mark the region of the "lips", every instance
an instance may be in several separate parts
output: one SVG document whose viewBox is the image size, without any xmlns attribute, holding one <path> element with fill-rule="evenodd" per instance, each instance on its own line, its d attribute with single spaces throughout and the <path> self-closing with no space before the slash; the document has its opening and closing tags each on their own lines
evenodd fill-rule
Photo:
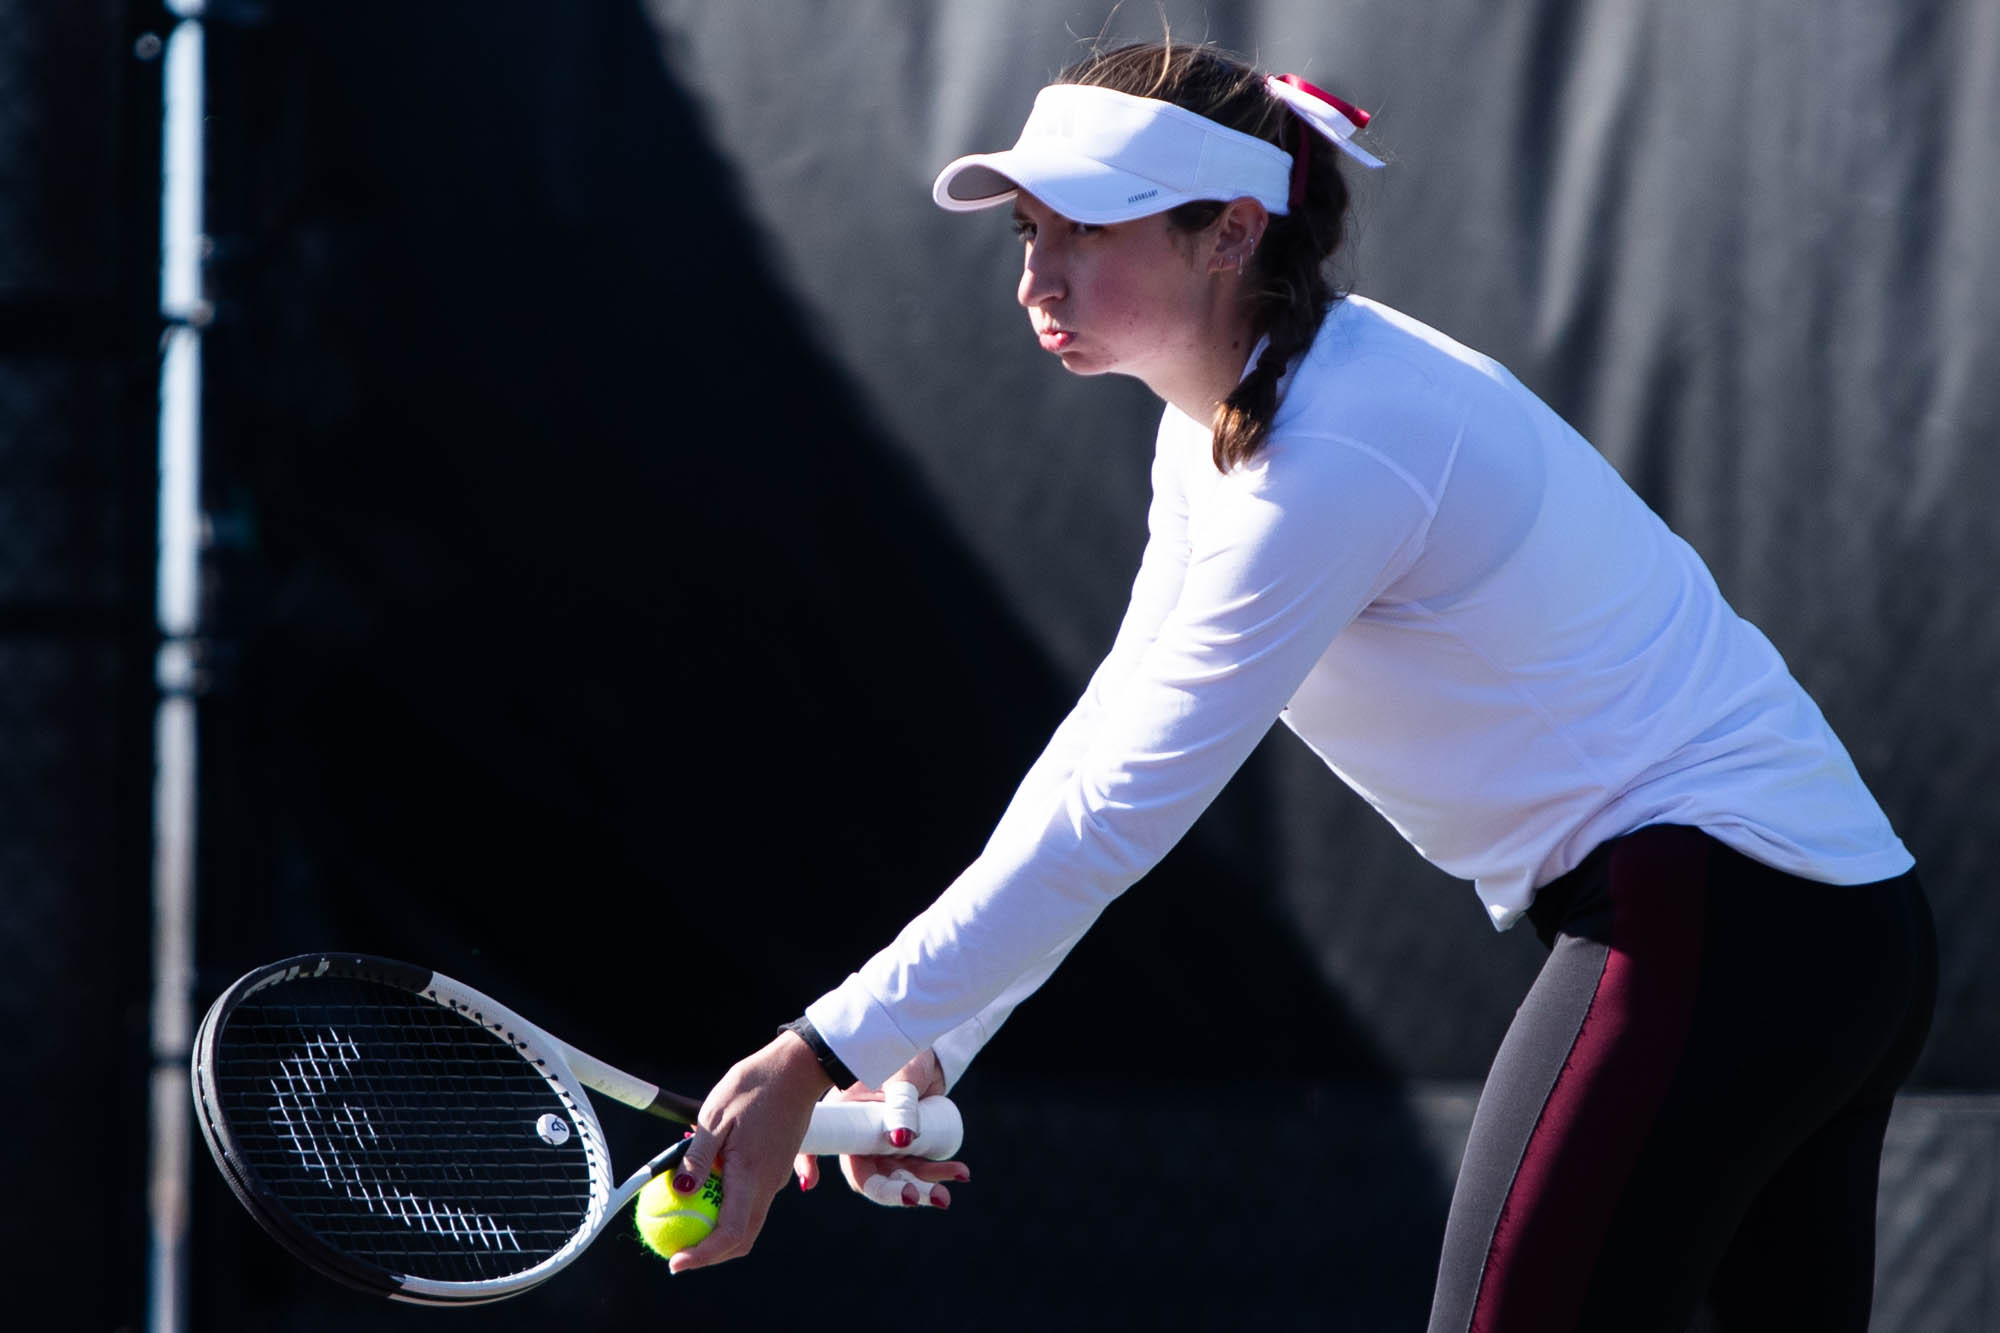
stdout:
<svg viewBox="0 0 2000 1333">
<path fill-rule="evenodd" d="M 1038 342 L 1043 350 L 1054 353 L 1064 351 L 1074 341 L 1074 334 L 1070 331 L 1051 328 L 1038 330 Z"/>
</svg>

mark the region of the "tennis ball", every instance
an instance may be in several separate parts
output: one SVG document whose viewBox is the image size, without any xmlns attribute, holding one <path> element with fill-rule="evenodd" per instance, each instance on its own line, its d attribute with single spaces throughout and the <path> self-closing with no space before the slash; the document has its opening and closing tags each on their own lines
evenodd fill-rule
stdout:
<svg viewBox="0 0 2000 1333">
<path fill-rule="evenodd" d="M 640 1237 L 649 1249 L 664 1259 L 696 1244 L 709 1235 L 715 1223 L 722 1195 L 722 1182 L 719 1174 L 711 1173 L 704 1184 L 692 1194 L 682 1194 L 674 1190 L 670 1171 L 649 1181 L 639 1193 L 635 1209 L 635 1219 Z"/>
</svg>

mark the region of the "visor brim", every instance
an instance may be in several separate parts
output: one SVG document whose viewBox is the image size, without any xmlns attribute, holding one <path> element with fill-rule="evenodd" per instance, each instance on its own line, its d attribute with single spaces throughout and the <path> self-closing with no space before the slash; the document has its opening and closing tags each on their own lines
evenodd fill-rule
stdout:
<svg viewBox="0 0 2000 1333">
<path fill-rule="evenodd" d="M 1165 188 L 1155 182 L 1077 154 L 1060 151 L 1053 145 L 1041 145 L 1031 150 L 1018 147 L 994 153 L 969 155 L 949 163 L 934 181 L 933 200 L 941 207 L 954 212 L 969 212 L 1003 205 L 1023 190 L 1066 218 L 1087 224 L 1102 225 L 1143 218 L 1190 201 L 1191 197 Z"/>
</svg>

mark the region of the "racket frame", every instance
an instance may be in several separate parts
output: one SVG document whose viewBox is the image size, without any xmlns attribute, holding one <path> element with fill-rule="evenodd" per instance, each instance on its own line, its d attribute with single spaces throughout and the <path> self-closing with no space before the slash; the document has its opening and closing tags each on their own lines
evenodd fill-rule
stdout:
<svg viewBox="0 0 2000 1333">
<path fill-rule="evenodd" d="M 614 1186 L 610 1150 L 585 1089 L 595 1090 L 629 1107 L 691 1127 L 700 1105 L 583 1052 L 470 986 L 428 969 L 370 955 L 324 952 L 296 956 L 255 969 L 232 984 L 210 1005 L 197 1034 L 192 1055 L 192 1089 L 202 1134 L 231 1191 L 259 1223 L 302 1263 L 350 1287 L 407 1303 L 444 1306 L 479 1304 L 510 1297 L 540 1284 L 574 1261 L 646 1183 L 679 1162 L 690 1142 L 683 1136 Z M 531 1267 L 493 1279 L 448 1281 L 399 1273 L 348 1255 L 314 1234 L 248 1167 L 235 1133 L 221 1113 L 211 1072 L 228 1018 L 243 1001 L 269 986 L 330 972 L 395 988 L 469 1020 L 506 1043 L 543 1078 L 564 1107 L 589 1163 L 589 1188 L 584 1220 L 561 1247 Z M 945 1097 L 927 1097 L 920 1102 L 921 1140 L 900 1153 L 882 1142 L 879 1103 L 822 1101 L 800 1151 L 816 1155 L 849 1154 L 912 1155 L 942 1160 L 958 1152 L 964 1128 L 956 1106 Z"/>
<path fill-rule="evenodd" d="M 479 991 L 429 969 L 365 955 L 322 953 L 294 957 L 252 971 L 221 994 L 208 1010 L 196 1038 L 192 1060 L 194 1097 L 204 1138 L 233 1193 L 251 1214 L 299 1260 L 348 1286 L 403 1302 L 452 1306 L 478 1304 L 506 1298 L 540 1284 L 573 1261 L 644 1184 L 677 1161 L 687 1146 L 684 1139 L 656 1156 L 625 1182 L 614 1187 L 609 1149 L 585 1089 L 594 1086 L 622 1103 L 688 1124 L 698 1106 L 577 1050 Z M 246 1166 L 233 1129 L 219 1113 L 209 1072 L 228 1017 L 242 1001 L 271 986 L 336 970 L 345 975 L 394 987 L 467 1019 L 505 1042 L 544 1079 L 565 1110 L 588 1162 L 589 1190 L 583 1221 L 561 1247 L 533 1266 L 499 1278 L 450 1282 L 397 1272 L 354 1258 L 319 1238 Z"/>
</svg>

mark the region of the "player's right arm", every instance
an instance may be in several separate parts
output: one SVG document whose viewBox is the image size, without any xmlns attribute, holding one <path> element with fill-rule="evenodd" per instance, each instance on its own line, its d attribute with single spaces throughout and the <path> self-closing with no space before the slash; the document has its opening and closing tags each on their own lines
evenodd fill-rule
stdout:
<svg viewBox="0 0 2000 1333">
<path fill-rule="evenodd" d="M 1171 444 L 1175 418 L 1171 413 L 1163 420 L 1151 469 L 1151 495 L 1147 518 L 1148 538 L 1113 645 L 1074 706 L 1024 777 L 988 841 L 988 852 L 1024 834 L 1022 825 L 1045 817 L 1047 802 L 1073 777 L 1078 763 L 1091 744 L 1108 698 L 1115 696 L 1137 667 L 1181 595 L 1189 558 L 1187 501 L 1179 470 L 1186 462 Z M 1038 957 L 1028 961 L 996 997 L 932 1045 L 945 1081 L 939 1092 L 947 1092 L 1019 1004 L 1040 988 L 1083 935 L 1079 930 Z"/>
</svg>

